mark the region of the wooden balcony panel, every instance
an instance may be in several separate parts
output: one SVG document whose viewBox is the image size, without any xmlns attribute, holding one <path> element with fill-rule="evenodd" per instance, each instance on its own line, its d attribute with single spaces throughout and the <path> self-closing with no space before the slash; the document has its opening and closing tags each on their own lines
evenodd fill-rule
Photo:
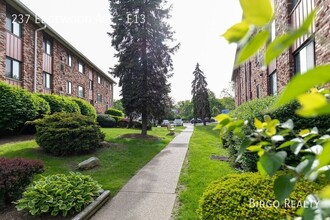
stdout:
<svg viewBox="0 0 330 220">
<path fill-rule="evenodd" d="M 6 32 L 6 56 L 8 56 L 15 59 L 19 61 L 22 61 L 22 42 L 21 38 L 18 37 L 8 32 Z"/>
<path fill-rule="evenodd" d="M 45 53 L 43 55 L 43 71 L 47 72 L 48 73 L 52 73 L 52 56 L 49 55 Z"/>
</svg>

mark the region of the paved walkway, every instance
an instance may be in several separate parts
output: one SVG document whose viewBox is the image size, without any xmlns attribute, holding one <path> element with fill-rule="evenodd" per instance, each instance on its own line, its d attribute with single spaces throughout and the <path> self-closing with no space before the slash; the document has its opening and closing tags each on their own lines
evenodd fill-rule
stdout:
<svg viewBox="0 0 330 220">
<path fill-rule="evenodd" d="M 172 140 L 166 148 L 165 148 L 137 173 L 119 192 L 115 197 L 101 208 L 92 218 L 92 220 L 169 220 L 172 212 L 176 197 L 175 191 L 179 179 L 180 173 L 185 157 L 188 148 L 188 144 L 194 127 L 188 124 L 186 129 Z"/>
</svg>

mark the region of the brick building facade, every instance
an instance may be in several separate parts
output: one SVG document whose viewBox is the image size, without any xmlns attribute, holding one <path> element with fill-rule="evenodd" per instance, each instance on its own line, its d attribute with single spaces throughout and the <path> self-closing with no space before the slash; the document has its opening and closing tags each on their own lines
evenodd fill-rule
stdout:
<svg viewBox="0 0 330 220">
<path fill-rule="evenodd" d="M 264 49 L 251 58 L 246 62 L 233 70 L 232 79 L 235 85 L 235 104 L 239 105 L 249 100 L 270 95 L 275 95 L 282 90 L 294 74 L 302 73 L 315 66 L 330 63 L 330 0 L 274 0 L 275 18 L 271 26 L 271 32 L 272 36 L 270 41 L 276 37 L 283 34 L 288 30 L 292 28 L 296 28 L 300 26 L 310 12 L 315 8 L 317 12 L 315 21 L 311 29 L 311 34 L 303 36 L 295 42 L 291 48 L 282 54 L 266 68 L 262 68 L 263 62 L 263 53 Z"/>
<path fill-rule="evenodd" d="M 45 93 L 52 93 L 56 94 L 82 98 L 91 103 L 96 109 L 98 113 L 103 113 L 108 108 L 112 106 L 113 100 L 113 86 L 115 82 L 107 75 L 50 27 L 46 24 L 41 23 L 35 14 L 19 1 L 15 0 L 0 0 L 0 80 L 5 81 L 12 85 L 19 86 L 32 92 Z M 35 47 L 35 33 L 37 33 L 37 42 Z M 35 57 L 35 50 L 36 48 L 36 60 Z"/>
</svg>

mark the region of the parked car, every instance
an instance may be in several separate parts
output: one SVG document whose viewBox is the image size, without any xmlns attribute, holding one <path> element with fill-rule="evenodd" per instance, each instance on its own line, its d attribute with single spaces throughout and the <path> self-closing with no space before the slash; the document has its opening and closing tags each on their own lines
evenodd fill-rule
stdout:
<svg viewBox="0 0 330 220">
<path fill-rule="evenodd" d="M 169 125 L 170 124 L 169 120 L 163 120 L 161 124 L 162 127 L 165 127 Z"/>
<path fill-rule="evenodd" d="M 199 118 L 197 118 L 195 122 L 195 119 L 191 119 L 191 121 L 190 121 L 192 124 L 197 123 L 202 123 L 202 120 Z"/>
<path fill-rule="evenodd" d="M 175 119 L 174 122 L 174 126 L 183 126 L 183 122 L 182 119 Z"/>
</svg>

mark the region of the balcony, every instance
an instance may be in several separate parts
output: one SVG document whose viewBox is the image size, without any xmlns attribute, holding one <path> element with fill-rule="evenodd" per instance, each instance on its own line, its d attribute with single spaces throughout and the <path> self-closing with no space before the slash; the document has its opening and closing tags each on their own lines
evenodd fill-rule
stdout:
<svg viewBox="0 0 330 220">
<path fill-rule="evenodd" d="M 291 24 L 293 29 L 299 28 L 302 24 L 303 22 L 315 7 L 314 4 L 314 0 L 299 0 L 295 6 L 294 7 L 290 14 L 290 18 Z M 309 34 L 306 34 L 299 38 L 293 45 L 293 51 L 297 50 L 310 36 L 312 32 L 313 34 L 315 30 L 315 26 L 314 21 L 311 28 Z"/>
</svg>

